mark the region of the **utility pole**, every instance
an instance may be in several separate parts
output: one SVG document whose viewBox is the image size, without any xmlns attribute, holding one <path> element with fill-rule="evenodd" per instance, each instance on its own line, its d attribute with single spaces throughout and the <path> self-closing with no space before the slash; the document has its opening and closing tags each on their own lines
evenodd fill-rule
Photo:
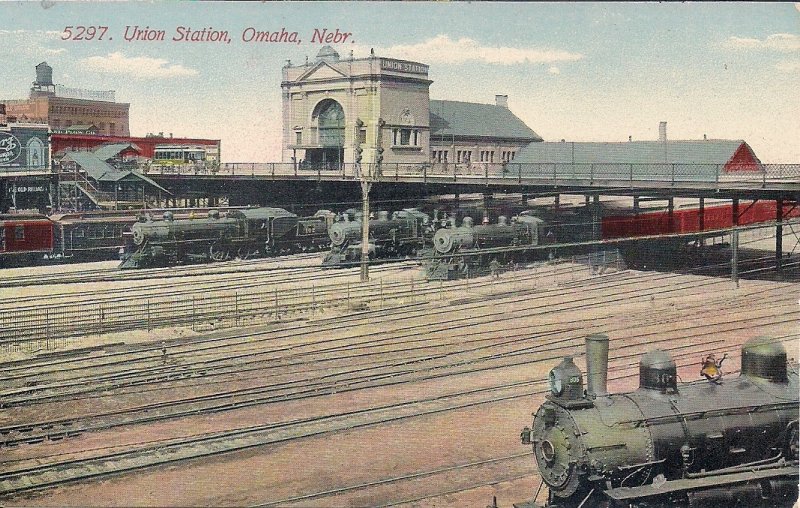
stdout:
<svg viewBox="0 0 800 508">
<path fill-rule="evenodd" d="M 362 231 L 361 254 L 361 274 L 360 278 L 361 282 L 369 282 L 369 194 L 372 184 L 371 179 L 374 175 L 369 172 L 364 172 L 363 169 L 359 171 L 361 180 L 362 200 Z M 377 122 L 377 128 L 375 146 L 375 161 L 374 174 L 381 175 L 381 166 L 383 158 L 382 135 L 382 131 L 385 121 L 380 117 Z"/>
<path fill-rule="evenodd" d="M 739 288 L 738 260 L 739 236 L 739 231 L 735 226 L 732 231 L 731 246 L 731 278 L 734 283 L 736 288 Z"/>
<path fill-rule="evenodd" d="M 363 173 L 361 177 L 362 203 L 362 224 L 361 259 L 361 267 L 360 278 L 361 282 L 369 282 L 369 274 L 368 270 L 369 266 L 369 193 L 372 185 Z"/>
</svg>

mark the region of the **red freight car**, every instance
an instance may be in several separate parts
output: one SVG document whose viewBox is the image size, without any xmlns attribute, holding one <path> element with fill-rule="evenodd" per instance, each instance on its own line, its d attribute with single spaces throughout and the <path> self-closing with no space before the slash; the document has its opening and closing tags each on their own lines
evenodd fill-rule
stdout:
<svg viewBox="0 0 800 508">
<path fill-rule="evenodd" d="M 19 264 L 29 264 L 41 258 L 43 254 L 50 254 L 53 250 L 53 222 L 45 216 L 36 214 L 20 215 L 0 215 L 0 266 Z"/>
<path fill-rule="evenodd" d="M 705 207 L 703 215 L 703 223 L 701 229 L 701 217 L 699 208 L 676 209 L 670 214 L 668 210 L 642 212 L 636 215 L 614 215 L 604 217 L 602 223 L 602 234 L 605 239 L 698 232 L 723 229 L 733 227 L 733 210 L 731 204 Z M 744 225 L 775 221 L 777 213 L 777 204 L 773 201 L 744 201 L 739 203 L 738 224 Z M 783 219 L 800 216 L 800 209 L 792 204 L 783 206 Z"/>
</svg>

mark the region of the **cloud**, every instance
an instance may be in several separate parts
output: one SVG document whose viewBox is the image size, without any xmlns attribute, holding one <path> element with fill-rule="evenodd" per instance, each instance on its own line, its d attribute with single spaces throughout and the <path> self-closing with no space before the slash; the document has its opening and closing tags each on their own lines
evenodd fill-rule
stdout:
<svg viewBox="0 0 800 508">
<path fill-rule="evenodd" d="M 62 54 L 67 52 L 67 48 L 51 48 L 46 46 L 54 41 L 58 44 L 61 43 L 60 38 L 61 32 L 55 31 L 15 29 L 16 30 L 0 29 L 0 43 L 7 47 L 13 48 L 14 51 L 33 56 L 42 56 Z"/>
<path fill-rule="evenodd" d="M 781 71 L 788 72 L 800 71 L 800 60 L 788 60 L 779 62 L 775 65 L 776 69 Z"/>
<path fill-rule="evenodd" d="M 800 51 L 800 36 L 795 34 L 783 33 L 768 35 L 765 39 L 747 38 L 743 38 L 732 36 L 727 39 L 722 45 L 728 49 L 747 50 L 753 49 L 758 50 L 768 50 L 780 52 L 789 52 Z"/>
<path fill-rule="evenodd" d="M 483 45 L 474 39 L 463 37 L 456 40 L 447 35 L 441 34 L 416 44 L 404 45 L 396 45 L 384 48 L 374 48 L 378 55 L 419 61 L 427 63 L 446 64 L 460 64 L 470 62 L 479 62 L 497 65 L 513 65 L 529 63 L 540 64 L 581 60 L 585 55 L 564 50 L 544 48 L 519 48 L 500 46 L 491 46 Z"/>
<path fill-rule="evenodd" d="M 153 79 L 175 77 L 193 76 L 198 75 L 198 71 L 180 64 L 171 64 L 165 59 L 142 56 L 136 57 L 129 57 L 120 52 L 114 52 L 104 56 L 92 56 L 82 60 L 89 70 L 110 74 L 127 75 L 139 79 Z"/>
<path fill-rule="evenodd" d="M 560 70 L 559 68 L 555 66 L 551 66 L 550 68 L 549 66 L 548 72 L 551 74 L 557 75 L 560 74 Z"/>
</svg>

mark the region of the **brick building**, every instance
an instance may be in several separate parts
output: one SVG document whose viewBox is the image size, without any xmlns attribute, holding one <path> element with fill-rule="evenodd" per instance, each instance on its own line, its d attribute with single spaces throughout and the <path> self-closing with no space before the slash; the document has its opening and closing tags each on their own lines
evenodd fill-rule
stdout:
<svg viewBox="0 0 800 508">
<path fill-rule="evenodd" d="M 53 132 L 66 132 L 73 126 L 94 126 L 98 134 L 115 136 L 129 136 L 129 103 L 115 103 L 114 91 L 97 91 L 67 88 L 52 82 L 52 69 L 45 61 L 36 66 L 36 81 L 33 82 L 28 99 L 16 100 L 0 100 L 4 105 L 6 120 L 10 123 L 39 123 L 48 124 Z"/>
</svg>

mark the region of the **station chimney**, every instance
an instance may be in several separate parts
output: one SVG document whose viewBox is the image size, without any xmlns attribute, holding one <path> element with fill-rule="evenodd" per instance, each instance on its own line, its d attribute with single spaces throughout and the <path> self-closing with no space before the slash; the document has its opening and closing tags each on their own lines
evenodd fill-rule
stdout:
<svg viewBox="0 0 800 508">
<path fill-rule="evenodd" d="M 659 141 L 662 142 L 666 142 L 667 140 L 667 122 L 665 121 L 661 121 L 659 125 Z"/>
<path fill-rule="evenodd" d="M 508 95 L 499 95 L 499 94 L 495 96 L 496 100 L 496 105 L 508 109 Z"/>
</svg>

